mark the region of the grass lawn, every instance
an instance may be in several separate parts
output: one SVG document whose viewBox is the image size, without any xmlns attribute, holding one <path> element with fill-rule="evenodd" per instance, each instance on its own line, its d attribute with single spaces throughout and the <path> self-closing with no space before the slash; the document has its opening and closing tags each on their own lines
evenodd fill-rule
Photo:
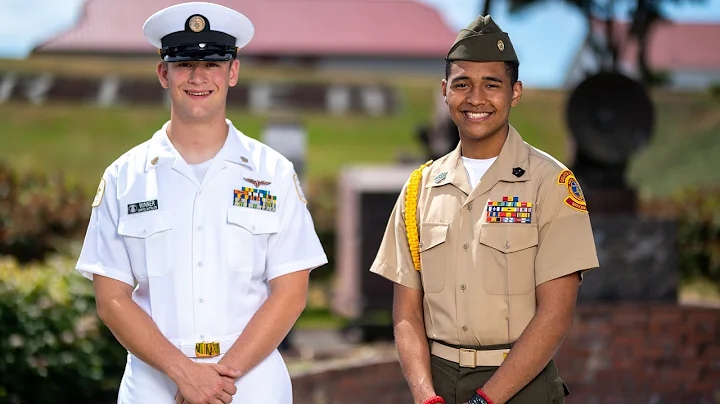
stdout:
<svg viewBox="0 0 720 404">
<path fill-rule="evenodd" d="M 0 161 L 6 161 L 21 170 L 62 171 L 67 177 L 92 193 L 104 168 L 125 151 L 150 137 L 168 119 L 169 111 L 162 106 L 107 109 L 74 105 L 53 105 L 35 106 L 23 103 L 0 104 Z M 389 117 L 353 116 L 332 116 L 321 114 L 304 114 L 300 116 L 308 130 L 307 170 L 311 180 L 320 176 L 334 176 L 345 164 L 362 163 L 389 164 L 400 156 L 419 155 L 421 147 L 415 139 L 416 127 L 430 121 L 433 110 L 433 91 L 439 91 L 439 77 L 408 75 L 384 75 L 373 72 L 322 72 L 295 67 L 271 68 L 264 66 L 246 66 L 241 64 L 240 81 L 256 79 L 276 81 L 328 81 L 350 83 L 372 82 L 390 84 L 398 90 L 401 97 L 400 111 Z M 720 151 L 720 101 L 705 94 L 682 94 L 657 92 L 653 95 L 657 110 L 656 134 L 646 149 L 634 158 L 629 167 L 628 180 L 638 188 L 643 199 L 666 197 L 687 186 L 702 187 L 715 186 L 720 183 L 720 171 L 709 169 L 710 159 Z M 567 92 L 526 89 L 521 104 L 512 111 L 511 121 L 527 141 L 566 162 L 566 142 L 568 135 L 564 114 Z M 63 75 L 87 77 L 111 74 L 127 77 L 154 78 L 155 58 L 126 59 L 49 56 L 34 56 L 25 61 L 0 60 L 0 70 L 27 73 L 52 72 Z M 238 128 L 249 136 L 259 138 L 268 117 L 230 108 L 228 114 Z"/>
<path fill-rule="evenodd" d="M 72 183 L 77 183 L 91 191 L 95 188 L 104 168 L 125 151 L 149 138 L 168 119 L 169 111 L 162 106 L 138 108 L 101 108 L 65 104 L 37 106 L 20 103 L 0 104 L 0 126 L 2 130 L 2 145 L 0 149 L 0 160 L 7 161 L 21 171 L 38 170 L 45 172 L 62 171 Z M 420 155 L 420 145 L 415 139 L 417 126 L 429 121 L 432 108 L 432 85 L 399 87 L 403 104 L 397 114 L 385 117 L 351 115 L 338 117 L 321 114 L 306 114 L 301 117 L 308 131 L 308 173 L 310 178 L 336 174 L 343 165 L 354 163 L 390 163 L 401 155 Z M 518 107 L 512 114 L 513 122 L 528 141 L 563 159 L 565 136 L 557 104 L 559 97 L 549 94 L 528 92 L 528 102 Z M 258 138 L 268 117 L 230 109 L 227 115 L 240 130 L 249 136 Z"/>
</svg>

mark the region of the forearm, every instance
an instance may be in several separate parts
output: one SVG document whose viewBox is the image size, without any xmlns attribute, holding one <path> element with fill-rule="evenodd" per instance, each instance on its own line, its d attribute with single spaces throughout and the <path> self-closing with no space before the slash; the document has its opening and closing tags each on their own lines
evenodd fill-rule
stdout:
<svg viewBox="0 0 720 404">
<path fill-rule="evenodd" d="M 395 321 L 395 336 L 399 359 L 403 373 L 416 403 L 420 403 L 429 398 L 435 396 L 435 392 L 432 382 L 429 347 L 425 332 L 423 316 L 411 315 L 405 315 Z"/>
<path fill-rule="evenodd" d="M 182 352 L 170 343 L 160 331 L 157 326 L 147 314 L 128 296 L 118 296 L 104 299 L 98 299 L 98 313 L 102 320 L 114 335 L 121 345 L 144 362 L 174 379 L 175 373 L 179 372 L 183 365 L 191 362 Z"/>
<path fill-rule="evenodd" d="M 253 368 L 277 348 L 293 326 L 304 309 L 306 302 L 306 293 L 273 293 L 254 315 L 240 336 L 224 356 L 219 363 L 239 370 L 244 374 Z"/>
<path fill-rule="evenodd" d="M 497 371 L 484 386 L 480 386 L 485 394 L 493 400 L 494 404 L 501 404 L 505 403 L 537 376 L 553 357 L 572 324 L 571 317 L 551 312 L 538 312 L 514 345 L 509 354 Z"/>
</svg>

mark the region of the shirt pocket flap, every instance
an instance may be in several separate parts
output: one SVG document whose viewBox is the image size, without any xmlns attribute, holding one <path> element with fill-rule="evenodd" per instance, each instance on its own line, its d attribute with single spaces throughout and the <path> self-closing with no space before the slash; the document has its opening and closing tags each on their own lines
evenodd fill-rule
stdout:
<svg viewBox="0 0 720 404">
<path fill-rule="evenodd" d="M 538 245 L 538 236 L 537 225 L 519 224 L 510 224 L 508 225 L 484 225 L 481 230 L 480 243 L 504 253 L 511 253 L 523 250 Z"/>
<path fill-rule="evenodd" d="M 134 216 L 126 216 L 120 218 L 117 231 L 120 235 L 138 238 L 147 238 L 155 234 L 172 229 L 171 221 L 167 218 L 165 214 L 159 213 L 151 213 L 153 214 Z"/>
<path fill-rule="evenodd" d="M 440 244 L 446 241 L 447 233 L 450 224 L 438 223 L 421 223 L 419 252 L 423 252 Z"/>
<path fill-rule="evenodd" d="M 262 234 L 277 233 L 279 230 L 279 220 L 276 212 L 265 211 L 249 208 L 239 207 L 237 208 L 232 208 L 228 210 L 228 222 L 241 227 L 253 234 Z"/>
</svg>

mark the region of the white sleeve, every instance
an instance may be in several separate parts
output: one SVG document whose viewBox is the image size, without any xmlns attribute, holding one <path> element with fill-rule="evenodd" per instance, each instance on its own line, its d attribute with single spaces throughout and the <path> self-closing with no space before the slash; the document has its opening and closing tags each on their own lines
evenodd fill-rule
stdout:
<svg viewBox="0 0 720 404">
<path fill-rule="evenodd" d="M 314 223 L 306 204 L 306 200 L 293 167 L 291 165 L 283 177 L 280 196 L 278 200 L 278 208 L 280 224 L 278 232 L 271 235 L 268 244 L 266 270 L 268 280 L 293 272 L 308 269 L 314 269 L 329 262 L 327 258 L 314 227 Z"/>
<path fill-rule="evenodd" d="M 91 280 L 95 274 L 115 279 L 134 286 L 135 281 L 133 277 L 128 254 L 123 240 L 117 231 L 119 213 L 117 195 L 116 178 L 108 168 L 102 178 L 92 205 L 92 211 L 88 227 L 76 268 L 82 275 Z"/>
</svg>

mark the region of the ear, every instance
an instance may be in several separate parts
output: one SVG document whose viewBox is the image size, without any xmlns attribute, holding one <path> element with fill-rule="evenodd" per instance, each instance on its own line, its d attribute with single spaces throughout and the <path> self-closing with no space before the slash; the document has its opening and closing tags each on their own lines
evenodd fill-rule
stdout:
<svg viewBox="0 0 720 404">
<path fill-rule="evenodd" d="M 237 83 L 239 78 L 239 60 L 234 58 L 231 62 L 230 66 L 229 79 L 229 85 L 230 87 L 234 87 Z"/>
<path fill-rule="evenodd" d="M 522 83 L 521 81 L 517 81 L 513 86 L 512 93 L 512 99 L 511 106 L 513 107 L 517 106 L 519 102 L 522 95 L 523 88 Z"/>
<path fill-rule="evenodd" d="M 447 80 L 443 79 L 441 84 L 442 88 L 442 94 L 444 98 L 446 105 L 447 103 Z"/>
<path fill-rule="evenodd" d="M 165 62 L 158 62 L 157 69 L 156 69 L 159 81 L 163 88 L 167 89 L 169 87 L 168 84 L 168 64 Z"/>
</svg>

